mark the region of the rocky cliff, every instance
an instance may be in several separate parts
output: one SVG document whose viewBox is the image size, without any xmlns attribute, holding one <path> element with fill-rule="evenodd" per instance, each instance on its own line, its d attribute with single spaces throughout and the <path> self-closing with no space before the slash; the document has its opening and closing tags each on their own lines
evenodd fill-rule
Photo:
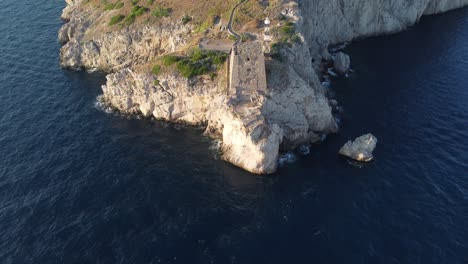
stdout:
<svg viewBox="0 0 468 264">
<path fill-rule="evenodd" d="M 462 7 L 468 4 L 468 0 L 351 0 L 297 0 L 297 9 L 292 8 L 287 11 L 299 17 L 298 22 L 314 57 L 318 59 L 328 55 L 323 53 L 323 48 L 331 44 L 346 42 L 359 38 L 377 35 L 393 33 L 401 31 L 417 23 L 423 15 L 428 15 L 442 13 L 454 9 Z"/>
<path fill-rule="evenodd" d="M 141 114 L 172 122 L 182 122 L 207 126 L 206 134 L 221 139 L 224 159 L 251 172 L 261 174 L 276 172 L 279 151 L 294 148 L 301 144 L 319 141 L 320 134 L 336 132 L 338 128 L 324 90 L 319 81 L 318 70 L 320 61 L 330 59 L 328 45 L 334 44 L 372 35 L 396 32 L 416 23 L 422 15 L 442 12 L 468 4 L 468 0 L 318 0 L 278 1 L 276 10 L 293 23 L 300 39 L 282 47 L 280 51 L 282 60 L 266 60 L 268 88 L 265 93 L 249 94 L 247 98 L 228 92 L 227 67 L 217 67 L 217 75 L 204 75 L 187 78 L 174 71 L 165 71 L 156 75 L 150 72 L 155 59 L 167 54 L 182 53 L 190 47 L 198 35 L 194 25 L 173 19 L 163 18 L 157 24 L 139 23 L 110 29 L 107 21 L 117 14 L 115 10 L 104 12 L 89 4 L 87 0 L 67 0 L 67 6 L 61 16 L 66 22 L 59 33 L 59 39 L 64 45 L 61 50 L 61 65 L 66 68 L 98 69 L 108 72 L 107 83 L 103 88 L 104 100 L 121 111 Z M 206 29 L 205 35 L 210 32 L 222 29 Z"/>
</svg>

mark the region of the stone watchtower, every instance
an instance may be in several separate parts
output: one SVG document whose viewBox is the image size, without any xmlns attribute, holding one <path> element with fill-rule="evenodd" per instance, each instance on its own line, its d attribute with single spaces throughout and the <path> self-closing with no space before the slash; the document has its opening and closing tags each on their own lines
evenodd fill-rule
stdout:
<svg viewBox="0 0 468 264">
<path fill-rule="evenodd" d="M 245 97 L 253 94 L 264 93 L 267 91 L 267 84 L 263 46 L 261 42 L 255 41 L 257 42 L 240 43 L 234 46 L 231 53 L 230 62 L 230 84 L 229 93 L 238 97 Z"/>
</svg>

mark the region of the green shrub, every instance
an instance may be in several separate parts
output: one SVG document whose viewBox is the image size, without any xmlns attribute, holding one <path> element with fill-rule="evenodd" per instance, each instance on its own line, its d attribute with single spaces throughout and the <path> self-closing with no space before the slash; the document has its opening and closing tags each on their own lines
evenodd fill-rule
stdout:
<svg viewBox="0 0 468 264">
<path fill-rule="evenodd" d="M 132 14 L 134 14 L 136 16 L 140 16 L 145 13 L 149 11 L 149 8 L 144 7 L 140 6 L 136 5 L 138 6 L 133 7 L 131 13 Z"/>
<path fill-rule="evenodd" d="M 159 75 L 159 74 L 161 71 L 161 66 L 159 65 L 154 65 L 151 71 L 154 75 Z"/>
<path fill-rule="evenodd" d="M 163 57 L 162 60 L 164 66 L 169 66 L 174 64 L 180 60 L 180 58 L 176 56 L 172 55 L 167 55 Z"/>
<path fill-rule="evenodd" d="M 109 24 L 109 26 L 111 26 L 121 22 L 121 21 L 125 19 L 125 16 L 120 14 L 119 15 L 113 16 L 110 21 Z"/>
<path fill-rule="evenodd" d="M 209 71 L 209 67 L 203 63 L 199 62 L 193 62 L 188 59 L 184 59 L 177 62 L 177 68 L 180 74 L 186 78 L 190 78 L 207 73 Z"/>
<path fill-rule="evenodd" d="M 132 5 L 136 6 L 139 2 L 139 0 L 132 0 L 131 4 L 132 2 Z"/>
<path fill-rule="evenodd" d="M 295 33 L 295 29 L 294 26 L 286 25 L 285 25 L 280 28 L 280 33 L 284 36 L 290 37 L 291 36 Z"/>
<path fill-rule="evenodd" d="M 136 17 L 140 16 L 149 11 L 149 9 L 145 7 L 139 6 L 138 5 L 133 7 L 130 14 L 124 19 L 123 23 L 126 25 L 130 25 L 134 23 L 136 19 Z"/>
<path fill-rule="evenodd" d="M 220 52 L 213 51 L 209 51 L 206 53 L 211 63 L 218 66 L 224 64 L 227 58 L 227 54 Z"/>
<path fill-rule="evenodd" d="M 171 15 L 172 11 L 173 10 L 169 8 L 159 7 L 159 6 L 153 11 L 152 15 L 158 18 L 165 17 L 169 17 Z"/>
<path fill-rule="evenodd" d="M 152 5 L 154 2 L 154 0 L 147 0 L 148 5 Z"/>
<path fill-rule="evenodd" d="M 128 26 L 129 25 L 133 24 L 135 22 L 136 16 L 136 15 L 132 13 L 126 17 L 123 21 L 124 24 Z"/>
<path fill-rule="evenodd" d="M 206 52 L 203 51 L 199 49 L 195 49 L 191 51 L 190 56 L 190 60 L 194 62 L 197 62 L 206 58 L 207 56 Z"/>
<path fill-rule="evenodd" d="M 217 65 L 218 66 L 224 64 L 227 58 L 227 54 L 221 52 L 213 51 L 206 51 L 198 49 L 194 49 L 189 53 L 188 57 L 183 58 L 169 55 L 164 57 L 162 60 L 164 65 L 171 65 L 175 63 L 178 71 L 183 76 L 187 78 L 191 78 L 197 76 L 209 73 L 213 65 Z M 216 73 L 211 71 L 210 76 L 213 80 L 216 77 Z"/>
<path fill-rule="evenodd" d="M 182 17 L 182 22 L 184 25 L 192 21 L 192 17 L 191 17 L 187 15 L 186 15 Z"/>
<path fill-rule="evenodd" d="M 156 79 L 154 82 L 155 87 L 156 86 L 160 86 L 160 81 Z"/>
</svg>

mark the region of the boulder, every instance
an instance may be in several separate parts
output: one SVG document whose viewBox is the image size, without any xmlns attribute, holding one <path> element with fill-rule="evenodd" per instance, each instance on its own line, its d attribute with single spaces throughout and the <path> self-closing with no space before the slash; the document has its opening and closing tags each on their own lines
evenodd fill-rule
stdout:
<svg viewBox="0 0 468 264">
<path fill-rule="evenodd" d="M 372 153 L 376 147 L 377 139 L 374 135 L 370 134 L 366 134 L 358 138 L 353 142 L 349 141 L 340 149 L 339 154 L 343 155 L 358 161 L 363 162 L 371 162 L 374 158 Z"/>
<path fill-rule="evenodd" d="M 334 62 L 334 68 L 337 73 L 341 75 L 346 75 L 348 72 L 350 68 L 350 57 L 347 55 L 341 52 L 337 53 L 339 54 L 336 54 Z"/>
</svg>

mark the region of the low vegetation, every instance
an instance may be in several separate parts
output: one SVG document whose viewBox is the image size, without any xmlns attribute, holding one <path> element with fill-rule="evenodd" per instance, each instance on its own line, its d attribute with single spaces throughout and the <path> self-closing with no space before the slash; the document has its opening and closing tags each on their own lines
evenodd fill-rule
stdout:
<svg viewBox="0 0 468 264">
<path fill-rule="evenodd" d="M 165 17 L 169 17 L 171 15 L 172 11 L 172 9 L 159 6 L 155 8 L 155 9 L 152 13 L 153 16 L 159 18 Z"/>
<path fill-rule="evenodd" d="M 130 25 L 134 23 L 137 17 L 138 17 L 146 13 L 150 10 L 149 8 L 137 5 L 135 5 L 131 10 L 130 14 L 126 16 L 120 14 L 112 17 L 109 23 L 110 26 L 117 24 L 121 22 L 125 25 Z"/>
<path fill-rule="evenodd" d="M 212 71 L 217 66 L 224 64 L 227 58 L 227 54 L 221 52 L 211 51 L 205 51 L 198 49 L 194 49 L 188 56 L 184 57 L 180 56 L 168 55 L 162 58 L 162 62 L 164 66 L 170 66 L 175 64 L 177 69 L 181 75 L 186 78 L 190 78 L 201 75 L 205 74 L 210 73 L 211 78 L 215 78 L 216 73 Z"/>
<path fill-rule="evenodd" d="M 300 35 L 296 32 L 296 28 L 293 22 L 286 21 L 279 27 L 275 29 L 275 33 L 278 37 L 278 41 L 272 44 L 270 54 L 272 58 L 282 61 L 281 50 L 285 48 L 289 48 L 292 47 L 293 43 L 301 43 L 302 41 Z"/>
<path fill-rule="evenodd" d="M 184 15 L 182 18 L 182 22 L 184 25 L 192 21 L 192 17 L 187 15 Z"/>
<path fill-rule="evenodd" d="M 119 2 L 115 3 L 107 3 L 104 7 L 104 11 L 108 11 L 118 9 L 120 9 L 124 7 L 124 3 L 122 2 Z"/>
<path fill-rule="evenodd" d="M 161 71 L 161 66 L 159 65 L 154 65 L 151 72 L 155 75 L 159 75 Z"/>
<path fill-rule="evenodd" d="M 281 42 L 294 42 L 298 43 L 302 40 L 296 32 L 296 28 L 294 23 L 288 21 L 278 28 Z"/>
<path fill-rule="evenodd" d="M 125 16 L 120 14 L 115 16 L 114 16 L 110 19 L 109 26 L 111 26 L 119 23 L 125 19 Z"/>
</svg>

